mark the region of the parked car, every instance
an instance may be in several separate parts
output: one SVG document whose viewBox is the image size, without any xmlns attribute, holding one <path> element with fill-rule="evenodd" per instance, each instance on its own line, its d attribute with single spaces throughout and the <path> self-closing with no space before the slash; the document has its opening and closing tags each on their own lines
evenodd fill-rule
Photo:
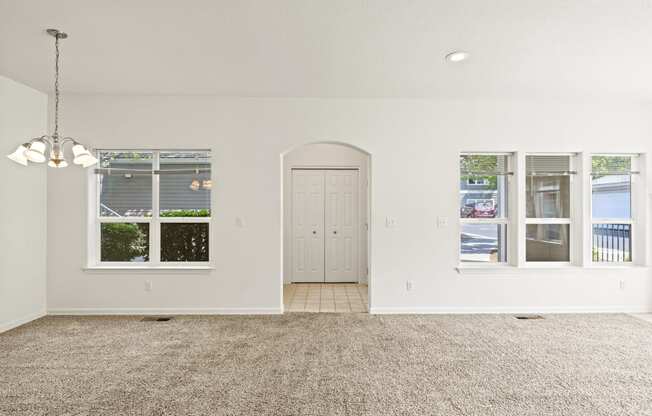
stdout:
<svg viewBox="0 0 652 416">
<path fill-rule="evenodd" d="M 482 201 L 468 204 L 465 204 L 462 208 L 461 216 L 467 218 L 495 218 L 496 214 L 496 209 L 492 201 Z"/>
</svg>

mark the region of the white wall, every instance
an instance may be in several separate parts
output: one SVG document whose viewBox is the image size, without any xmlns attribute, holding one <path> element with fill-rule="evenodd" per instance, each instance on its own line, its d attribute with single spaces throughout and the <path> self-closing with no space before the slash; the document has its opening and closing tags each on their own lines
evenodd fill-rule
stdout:
<svg viewBox="0 0 652 416">
<path fill-rule="evenodd" d="M 14 151 L 17 146 L 31 138 L 43 135 L 47 126 L 47 95 L 0 76 L 0 332 L 4 331 L 41 316 L 46 312 L 46 175 L 44 166 L 31 166 L 27 168 L 8 159 L 4 156 Z"/>
<path fill-rule="evenodd" d="M 346 145 L 331 143 L 314 143 L 293 148 L 283 156 L 283 170 L 284 174 L 283 195 L 283 216 L 284 220 L 283 227 L 285 231 L 283 235 L 283 266 L 285 283 L 291 283 L 291 227 L 292 223 L 291 212 L 292 195 L 291 182 L 292 168 L 305 167 L 357 167 L 359 171 L 359 260 L 359 282 L 366 283 L 367 279 L 366 273 L 368 265 L 367 256 L 368 248 L 367 230 L 366 225 L 368 221 L 368 209 L 367 205 L 368 193 L 369 155 L 360 150 Z"/>
<path fill-rule="evenodd" d="M 134 309 L 211 312 L 269 312 L 281 309 L 282 254 L 281 223 L 281 154 L 296 145 L 320 141 L 346 142 L 368 151 L 372 154 L 370 277 L 372 311 L 381 312 L 422 311 L 496 311 L 651 310 L 652 300 L 651 275 L 646 268 L 616 269 L 525 270 L 501 275 L 460 275 L 456 272 L 458 244 L 456 217 L 458 213 L 458 151 L 526 151 L 649 152 L 652 147 L 652 111 L 643 105 L 600 102 L 577 103 L 479 100 L 228 99 L 200 97 L 70 96 L 65 97 L 65 131 L 100 148 L 212 148 L 214 152 L 213 190 L 215 270 L 209 273 L 144 275 L 133 272 L 91 274 L 82 270 L 85 241 L 85 176 L 78 169 L 50 170 L 48 199 L 49 309 L 53 312 L 128 312 Z M 436 216 L 450 217 L 450 227 L 436 228 Z M 384 227 L 387 215 L 397 219 L 395 228 Z M 244 217 L 246 227 L 236 228 L 235 217 Z M 145 279 L 153 280 L 152 292 L 144 292 Z M 405 291 L 408 278 L 414 282 L 413 291 Z M 624 290 L 619 289 L 619 280 L 625 281 Z"/>
</svg>

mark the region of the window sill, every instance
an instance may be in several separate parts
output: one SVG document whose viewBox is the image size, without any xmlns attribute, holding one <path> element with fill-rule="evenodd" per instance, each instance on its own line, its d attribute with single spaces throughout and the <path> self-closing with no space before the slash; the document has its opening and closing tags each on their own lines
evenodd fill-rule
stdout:
<svg viewBox="0 0 652 416">
<path fill-rule="evenodd" d="M 590 269 L 603 269 L 601 270 L 608 269 L 629 269 L 644 270 L 648 270 L 650 267 L 638 264 L 624 264 L 620 263 L 604 264 L 598 264 L 594 263 L 586 266 L 583 268 Z"/>
<path fill-rule="evenodd" d="M 458 274 L 463 275 L 509 275 L 518 273 L 524 270 L 515 266 L 498 264 L 496 265 L 480 265 L 476 266 L 470 265 L 461 265 L 455 268 Z"/>
<path fill-rule="evenodd" d="M 614 265 L 594 265 L 580 266 L 569 264 L 533 264 L 521 267 L 509 265 L 497 265 L 489 266 L 485 265 L 479 266 L 468 266 L 470 265 L 459 266 L 455 268 L 458 274 L 463 275 L 514 275 L 526 273 L 533 271 L 544 273 L 548 271 L 552 273 L 569 272 L 577 272 L 581 270 L 606 270 L 615 269 L 644 270 L 648 270 L 648 266 L 636 265 L 624 265 L 620 264 Z"/>
<path fill-rule="evenodd" d="M 93 266 L 83 267 L 82 270 L 89 273 L 112 274 L 132 273 L 145 274 L 199 274 L 208 273 L 215 269 L 215 267 L 211 265 L 205 266 L 171 266 L 145 267 L 123 266 Z"/>
</svg>

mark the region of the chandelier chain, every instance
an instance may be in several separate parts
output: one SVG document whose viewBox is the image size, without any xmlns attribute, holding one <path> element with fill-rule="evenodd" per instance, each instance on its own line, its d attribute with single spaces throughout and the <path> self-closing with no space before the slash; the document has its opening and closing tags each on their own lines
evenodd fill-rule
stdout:
<svg viewBox="0 0 652 416">
<path fill-rule="evenodd" d="M 59 65 L 60 56 L 59 45 L 59 37 L 58 34 L 55 38 L 55 119 L 54 140 L 58 140 L 58 135 L 59 113 Z"/>
</svg>

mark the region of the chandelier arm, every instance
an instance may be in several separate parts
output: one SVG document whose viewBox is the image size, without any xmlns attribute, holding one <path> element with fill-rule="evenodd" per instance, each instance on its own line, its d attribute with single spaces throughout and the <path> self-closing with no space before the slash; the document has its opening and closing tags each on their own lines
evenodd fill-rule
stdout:
<svg viewBox="0 0 652 416">
<path fill-rule="evenodd" d="M 79 142 L 71 137 L 64 137 L 64 138 L 60 140 L 60 144 L 63 146 L 66 143 L 71 142 L 74 144 L 72 145 L 80 144 Z"/>
<path fill-rule="evenodd" d="M 43 136 L 31 139 L 29 142 L 30 144 L 35 142 L 38 141 L 44 142 L 47 145 L 52 145 L 54 142 L 51 137 L 47 135 L 43 135 Z"/>
</svg>

